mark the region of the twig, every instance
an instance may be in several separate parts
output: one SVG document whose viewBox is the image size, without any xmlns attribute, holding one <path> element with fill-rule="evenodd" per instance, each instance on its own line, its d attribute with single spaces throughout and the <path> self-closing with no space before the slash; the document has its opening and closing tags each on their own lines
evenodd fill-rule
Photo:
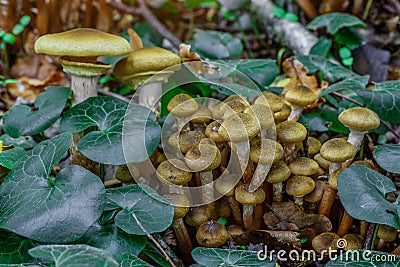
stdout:
<svg viewBox="0 0 400 267">
<path fill-rule="evenodd" d="M 376 224 L 371 222 L 368 228 L 364 243 L 363 248 L 364 250 L 368 250 L 371 249 L 371 246 L 374 235 L 375 230 L 376 226 Z"/>
<path fill-rule="evenodd" d="M 302 87 L 303 85 L 303 83 L 295 66 L 294 62 L 294 58 L 292 56 L 289 60 L 290 63 L 295 73 L 297 78 L 301 85 Z"/>
<path fill-rule="evenodd" d="M 126 102 L 130 102 L 131 101 L 127 98 L 123 96 L 109 91 L 105 91 L 101 89 L 99 89 L 97 90 L 99 94 L 107 96 L 111 96 L 115 98 L 119 99 Z"/>
<path fill-rule="evenodd" d="M 332 94 L 339 97 L 344 99 L 357 105 L 361 107 L 365 107 L 365 105 L 345 95 L 341 94 L 337 92 L 333 92 Z M 393 134 L 399 139 L 400 139 L 400 137 L 396 132 L 394 129 L 392 129 L 390 125 L 386 122 L 381 119 L 380 120 L 381 124 L 383 125 Z"/>
<path fill-rule="evenodd" d="M 132 216 L 138 225 L 141 229 L 146 235 L 154 244 L 160 251 L 165 257 L 169 264 L 171 264 L 172 267 L 176 267 L 176 266 L 169 256 L 157 241 L 142 225 L 136 216 L 132 212 Z"/>
<path fill-rule="evenodd" d="M 155 31 L 165 38 L 169 40 L 172 44 L 172 45 L 178 49 L 181 42 L 178 38 L 165 27 L 158 19 L 148 8 L 144 0 L 137 0 L 139 7 L 137 8 L 133 8 L 124 4 L 120 2 L 115 1 L 111 1 L 107 4 L 121 12 L 143 17 Z"/>
</svg>

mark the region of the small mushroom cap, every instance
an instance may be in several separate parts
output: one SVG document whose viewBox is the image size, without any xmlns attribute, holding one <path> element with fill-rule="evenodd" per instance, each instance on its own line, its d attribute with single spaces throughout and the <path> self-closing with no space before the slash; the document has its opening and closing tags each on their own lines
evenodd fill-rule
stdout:
<svg viewBox="0 0 400 267">
<path fill-rule="evenodd" d="M 289 116 L 291 112 L 291 107 L 289 105 L 285 104 L 284 104 L 281 110 L 274 113 L 274 116 L 275 122 L 280 122 L 286 120 Z"/>
<path fill-rule="evenodd" d="M 185 161 L 188 167 L 192 170 L 198 172 L 205 172 L 213 170 L 217 168 L 220 164 L 222 159 L 219 149 L 215 145 L 207 143 L 203 141 L 208 139 L 203 139 L 197 146 L 193 146 L 185 155 Z"/>
<path fill-rule="evenodd" d="M 397 230 L 393 227 L 387 225 L 381 224 L 379 227 L 377 235 L 380 238 L 386 241 L 387 242 L 392 242 L 396 239 L 398 235 Z"/>
<path fill-rule="evenodd" d="M 201 105 L 199 105 L 197 111 L 191 116 L 190 121 L 195 124 L 199 124 L 208 123 L 211 121 L 212 116 L 211 112 L 208 107 Z"/>
<path fill-rule="evenodd" d="M 255 104 L 245 109 L 244 113 L 248 113 L 255 116 L 256 117 L 261 128 L 262 129 L 266 129 L 275 126 L 275 123 L 274 119 L 273 114 L 269 107 L 265 105 Z"/>
<path fill-rule="evenodd" d="M 295 159 L 289 164 L 289 168 L 292 174 L 298 175 L 302 175 L 307 176 L 312 175 L 318 172 L 319 166 L 317 162 L 309 158 L 305 157 L 300 157 Z"/>
<path fill-rule="evenodd" d="M 354 146 L 345 140 L 341 138 L 334 138 L 327 141 L 321 146 L 320 153 L 322 157 L 331 162 L 336 163 L 341 163 L 345 161 L 354 157 L 356 153 Z"/>
<path fill-rule="evenodd" d="M 217 121 L 213 121 L 206 127 L 205 134 L 208 138 L 215 142 L 219 143 L 223 143 L 227 141 L 226 140 L 220 136 L 218 132 L 221 124 Z"/>
<path fill-rule="evenodd" d="M 278 140 L 282 143 L 295 143 L 303 141 L 305 139 L 307 135 L 307 131 L 305 127 L 302 124 L 295 121 L 283 121 L 277 125 L 276 130 Z"/>
<path fill-rule="evenodd" d="M 215 183 L 215 188 L 221 195 L 232 196 L 233 196 L 235 192 L 235 188 L 239 181 L 238 177 L 234 174 L 225 174 L 217 179 Z"/>
<path fill-rule="evenodd" d="M 136 165 L 132 163 L 127 165 L 126 164 L 118 166 L 118 167 L 115 174 L 115 178 L 123 183 L 128 183 L 132 182 L 134 178 L 138 178 L 139 176 L 139 170 L 136 166 Z"/>
<path fill-rule="evenodd" d="M 278 161 L 278 162 L 272 165 L 270 170 L 267 176 L 266 181 L 270 183 L 277 183 L 282 182 L 286 180 L 290 177 L 291 173 L 289 168 L 287 165 L 284 161 Z"/>
<path fill-rule="evenodd" d="M 228 241 L 229 237 L 228 231 L 226 230 L 225 226 L 218 222 L 214 221 L 207 221 L 202 224 L 201 224 L 197 230 L 196 237 L 196 239 L 199 244 L 200 245 L 204 247 L 218 247 L 222 245 Z"/>
<path fill-rule="evenodd" d="M 355 108 L 350 108 L 344 111 L 340 114 L 338 118 L 341 123 L 350 129 L 361 132 L 366 132 L 376 128 L 380 126 L 380 120 L 378 115 L 373 111 L 369 109 L 361 107 L 353 107 Z"/>
<path fill-rule="evenodd" d="M 240 113 L 247 109 L 249 106 L 249 104 L 241 99 L 235 99 L 228 102 L 224 102 L 220 103 L 220 111 L 223 115 L 223 117 L 228 117 L 234 113 Z"/>
<path fill-rule="evenodd" d="M 185 131 L 181 133 L 179 137 L 179 148 L 182 153 L 187 153 L 193 146 L 197 146 L 200 142 L 203 139 L 207 137 L 200 131 Z"/>
<path fill-rule="evenodd" d="M 295 197 L 300 197 L 305 195 L 308 194 L 313 191 L 315 187 L 315 183 L 313 179 L 309 177 L 296 175 L 289 178 L 286 182 L 286 193 Z"/>
<path fill-rule="evenodd" d="M 281 98 L 277 95 L 273 93 L 269 92 L 263 92 L 254 102 L 254 104 L 256 104 L 266 105 L 270 108 L 272 112 L 276 112 L 281 110 L 283 107 L 284 103 Z"/>
<path fill-rule="evenodd" d="M 185 170 L 187 170 L 188 169 L 184 162 L 181 161 L 177 159 L 174 159 L 170 161 L 163 161 L 157 168 L 157 173 L 156 171 L 157 176 L 161 182 L 168 184 L 179 185 L 183 185 L 190 181 L 192 178 L 192 173 Z"/>
<path fill-rule="evenodd" d="M 198 107 L 198 105 L 196 101 L 190 96 L 186 94 L 181 93 L 174 96 L 169 102 L 166 109 L 176 117 L 180 118 L 184 118 L 189 116 L 193 114 L 197 111 Z"/>
<path fill-rule="evenodd" d="M 336 190 L 338 190 L 338 177 L 340 173 L 345 169 L 341 168 L 339 169 L 333 173 L 329 175 L 328 179 L 328 183 L 330 187 Z"/>
<path fill-rule="evenodd" d="M 330 166 L 330 162 L 324 158 L 322 157 L 320 153 L 319 153 L 314 156 L 314 160 L 318 163 L 320 167 L 326 170 L 328 170 Z"/>
<path fill-rule="evenodd" d="M 185 221 L 188 225 L 193 226 L 198 226 L 207 221 L 211 218 L 211 214 L 212 215 L 208 205 L 204 205 L 202 206 L 194 207 L 189 209 L 189 211 L 186 215 L 185 217 Z"/>
<path fill-rule="evenodd" d="M 238 202 L 245 205 L 254 205 L 262 203 L 265 199 L 266 196 L 264 190 L 261 188 L 257 188 L 254 192 L 250 192 L 249 189 L 249 184 L 244 184 L 235 188 L 235 197 Z"/>
<path fill-rule="evenodd" d="M 279 161 L 283 156 L 283 147 L 277 142 L 273 140 L 269 139 L 258 139 L 258 140 L 251 144 L 250 151 L 250 159 L 254 162 L 265 165 L 275 163 Z"/>
<path fill-rule="evenodd" d="M 171 193 L 164 195 L 164 198 L 167 199 L 170 203 L 174 205 L 174 219 L 178 219 L 182 218 L 186 215 L 189 210 L 190 205 L 190 201 L 184 195 L 180 194 L 172 193 Z"/>
<path fill-rule="evenodd" d="M 320 141 L 317 138 L 313 137 L 308 137 L 308 154 L 311 156 L 313 156 L 319 153 L 320 149 L 322 145 Z"/>
<path fill-rule="evenodd" d="M 343 249 L 346 251 L 361 249 L 362 249 L 364 241 L 364 239 L 361 235 L 357 234 L 347 234 L 343 236 L 342 239 L 344 239 L 347 241 L 347 245 Z"/>
<path fill-rule="evenodd" d="M 227 141 L 235 142 L 236 141 L 243 141 L 248 140 L 252 138 L 257 135 L 260 129 L 257 119 L 252 115 L 245 113 L 240 113 L 238 114 L 234 114 L 229 117 L 225 120 L 223 122 L 220 127 L 218 131 L 219 135 Z"/>
<path fill-rule="evenodd" d="M 308 202 L 313 203 L 317 202 L 321 200 L 325 189 L 326 187 L 326 183 L 322 181 L 318 180 L 319 181 L 315 181 L 315 187 L 313 191 L 305 196 L 304 199 L 304 200 Z"/>
<path fill-rule="evenodd" d="M 178 148 L 179 146 L 179 132 L 174 132 L 168 139 L 168 144 L 174 148 Z"/>
<path fill-rule="evenodd" d="M 291 89 L 286 93 L 285 98 L 292 106 L 299 106 L 304 107 L 308 105 L 313 104 L 317 100 L 317 96 L 315 94 L 311 89 L 305 86 L 295 86 L 295 87 Z"/>
<path fill-rule="evenodd" d="M 314 237 L 312 241 L 312 246 L 317 253 L 320 253 L 325 250 L 329 250 L 330 247 L 332 249 L 330 250 L 335 250 L 339 247 L 337 247 L 337 242 L 340 237 L 336 234 L 331 232 L 325 232 L 321 234 Z"/>
<path fill-rule="evenodd" d="M 123 38 L 119 36 L 103 32 L 95 29 L 87 28 L 80 28 L 59 33 L 49 34 L 41 36 L 35 43 L 34 47 L 36 53 L 41 53 L 58 56 L 83 57 L 114 56 L 118 56 L 128 54 L 131 50 L 129 43 Z"/>
</svg>

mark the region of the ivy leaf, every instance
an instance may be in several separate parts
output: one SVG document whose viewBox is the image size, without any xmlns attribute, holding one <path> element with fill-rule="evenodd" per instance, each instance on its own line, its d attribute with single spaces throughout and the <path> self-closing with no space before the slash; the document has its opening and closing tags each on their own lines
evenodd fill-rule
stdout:
<svg viewBox="0 0 400 267">
<path fill-rule="evenodd" d="M 315 55 L 305 56 L 301 56 L 299 55 L 295 57 L 308 69 L 310 73 L 314 73 L 320 71 L 324 73 L 326 80 L 330 83 L 334 83 L 339 80 L 348 78 L 356 75 L 355 73 L 348 69 L 342 66 L 338 63 L 332 60 L 326 59 L 320 56 Z"/>
<path fill-rule="evenodd" d="M 152 260 L 160 266 L 163 267 L 171 267 L 170 263 L 166 260 L 164 255 L 160 252 L 158 248 L 156 248 L 154 244 L 149 242 L 146 247 L 143 251 L 142 253 Z"/>
<path fill-rule="evenodd" d="M 348 251 L 343 255 L 336 259 L 329 261 L 324 267 L 349 267 L 357 265 L 357 266 L 370 267 L 395 267 L 400 265 L 400 257 L 396 255 L 383 252 L 379 251 L 359 250 L 351 250 L 353 251 Z"/>
<path fill-rule="evenodd" d="M 54 261 L 57 267 L 69 267 L 73 266 L 86 267 L 101 267 L 105 266 L 110 267 L 119 267 L 119 265 L 111 255 L 106 251 L 96 248 L 85 245 L 42 245 L 36 247 L 29 250 L 29 252 L 33 257 L 45 259 Z"/>
<path fill-rule="evenodd" d="M 242 43 L 240 39 L 235 37 L 229 33 L 213 31 L 196 30 L 196 32 L 193 37 L 192 43 L 192 51 L 199 53 L 203 57 L 211 59 L 219 59 L 239 57 L 243 51 L 243 47 Z"/>
<path fill-rule="evenodd" d="M 380 167 L 392 173 L 400 173 L 400 167 L 398 163 L 400 162 L 400 147 L 399 143 L 394 145 L 382 145 L 375 147 L 374 152 L 374 159 L 376 160 Z"/>
<path fill-rule="evenodd" d="M 22 137 L 14 138 L 6 134 L 4 134 L 0 136 L 0 141 L 4 142 L 3 143 L 3 146 L 8 146 L 21 147 L 25 149 L 29 149 L 35 147 L 36 145 L 36 144 L 32 139 L 31 141 L 31 137 Z"/>
<path fill-rule="evenodd" d="M 397 205 L 389 202 L 385 199 L 386 194 L 396 190 L 395 186 L 389 178 L 379 173 L 364 166 L 358 165 L 351 165 L 339 174 L 338 181 L 338 194 L 344 207 L 349 214 L 354 218 L 374 223 L 384 224 L 400 229 L 399 218 L 397 212 Z"/>
<path fill-rule="evenodd" d="M 381 119 L 385 121 L 399 123 L 400 121 L 400 81 L 396 80 L 397 81 L 388 81 L 376 84 L 376 90 L 355 90 L 355 92 L 363 101 L 366 106 L 377 113 Z"/>
<path fill-rule="evenodd" d="M 136 256 L 133 255 L 128 253 L 123 253 L 121 254 L 120 254 L 115 257 L 118 262 L 119 262 L 120 266 L 121 267 L 150 267 L 152 266 L 148 264 Z"/>
<path fill-rule="evenodd" d="M 61 170 L 54 179 L 50 177 L 51 170 L 60 160 L 67 151 L 72 142 L 72 135 L 68 133 L 63 133 L 39 144 L 33 149 L 25 154 L 15 165 L 13 169 L 0 186 L 0 228 L 6 229 L 20 235 L 40 242 L 55 243 L 62 243 L 71 242 L 79 239 L 100 216 L 103 210 L 105 191 L 103 184 L 98 177 L 82 167 L 74 165 L 69 166 Z"/>
<path fill-rule="evenodd" d="M 215 90 L 222 94 L 227 95 L 240 95 L 244 97 L 255 97 L 260 95 L 260 91 L 255 85 L 251 88 L 252 87 L 243 86 L 239 84 L 231 83 L 210 83 L 210 88 Z"/>
<path fill-rule="evenodd" d="M 16 161 L 20 159 L 26 152 L 23 148 L 19 147 L 17 147 L 15 148 L 3 151 L 0 154 L 0 165 L 6 168 L 11 169 L 13 168 Z"/>
<path fill-rule="evenodd" d="M 27 239 L 6 231 L 0 230 L 0 263 L 15 264 L 26 262 L 30 261 L 32 259 L 28 252 L 28 250 L 34 247 L 35 243 L 31 240 Z"/>
<path fill-rule="evenodd" d="M 330 34 L 335 35 L 340 29 L 345 28 L 355 27 L 366 28 L 365 23 L 355 16 L 344 13 L 335 12 L 331 13 L 317 16 L 314 20 L 309 23 L 306 27 L 311 30 L 315 30 L 319 28 L 325 27 Z"/>
<path fill-rule="evenodd" d="M 47 267 L 51 266 L 49 267 L 54 267 L 54 265 L 35 264 L 33 263 L 24 263 L 20 264 L 0 264 L 0 267 Z"/>
<path fill-rule="evenodd" d="M 320 37 L 316 44 L 311 48 L 310 53 L 312 55 L 318 55 L 324 57 L 326 57 L 332 45 L 332 41 L 324 36 Z"/>
<path fill-rule="evenodd" d="M 71 89 L 66 87 L 50 86 L 46 87 L 46 91 L 38 95 L 35 102 L 35 107 L 39 109 L 33 112 L 30 107 L 26 105 L 21 105 L 13 106 L 9 111 L 4 114 L 3 121 L 3 128 L 6 133 L 12 137 L 16 138 L 22 135 L 33 135 L 41 133 L 53 124 L 60 116 L 63 110 L 65 104 L 71 92 Z"/>
<path fill-rule="evenodd" d="M 88 245 L 108 251 L 110 254 L 115 255 L 122 253 L 127 252 L 137 255 L 145 248 L 147 241 L 146 236 L 130 235 L 119 229 L 115 224 L 101 225 L 97 223 L 91 226 L 83 238 L 83 242 Z"/>
<path fill-rule="evenodd" d="M 145 234 L 139 225 L 138 222 L 142 225 L 147 232 L 152 233 L 163 231 L 171 225 L 174 213 L 174 207 L 154 191 L 154 190 L 147 186 L 135 184 L 131 185 L 107 190 L 107 201 L 117 205 L 123 209 L 115 216 L 115 224 L 124 231 L 130 234 L 143 235 Z"/>
<path fill-rule="evenodd" d="M 351 50 L 355 49 L 359 47 L 365 42 L 362 36 L 356 28 L 342 28 L 342 29 L 338 31 L 334 38 L 337 43 L 345 46 Z"/>
<path fill-rule="evenodd" d="M 302 115 L 299 120 L 300 124 L 301 123 L 308 128 L 309 131 L 326 132 L 328 131 L 328 127 L 326 126 L 326 122 L 322 117 L 320 113 L 313 113 L 311 114 L 302 114 Z"/>
<path fill-rule="evenodd" d="M 341 81 L 329 86 L 325 89 L 319 94 L 319 97 L 322 97 L 332 93 L 335 92 L 343 90 L 353 90 L 353 91 L 357 90 L 361 90 L 365 89 L 369 79 L 369 75 L 364 75 L 366 76 L 354 76 Z"/>
<path fill-rule="evenodd" d="M 148 158 L 148 155 L 152 153 L 158 144 L 160 132 L 160 128 L 156 121 L 154 114 L 147 108 L 136 104 L 129 104 L 121 100 L 108 96 L 101 97 L 92 97 L 71 108 L 63 117 L 60 123 L 60 127 L 62 131 L 68 131 L 74 133 L 82 131 L 90 127 L 97 127 L 97 130 L 88 133 L 79 141 L 77 147 L 85 156 L 94 161 L 104 164 L 121 165 L 126 163 L 124 155 L 124 148 L 134 149 L 134 153 L 129 153 L 130 157 L 130 162 L 141 162 Z M 123 130 L 126 137 L 124 141 L 127 145 L 123 144 Z"/>
</svg>

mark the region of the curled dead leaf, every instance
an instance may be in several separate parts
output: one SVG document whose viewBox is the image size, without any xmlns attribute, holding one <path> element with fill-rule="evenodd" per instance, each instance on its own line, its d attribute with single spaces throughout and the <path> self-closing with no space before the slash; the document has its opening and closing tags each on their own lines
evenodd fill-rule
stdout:
<svg viewBox="0 0 400 267">
<path fill-rule="evenodd" d="M 143 46 L 142 39 L 140 37 L 133 29 L 129 28 L 127 31 L 127 32 L 129 36 L 129 41 L 131 48 L 132 51 L 135 51 L 140 49 L 144 47 Z"/>
</svg>

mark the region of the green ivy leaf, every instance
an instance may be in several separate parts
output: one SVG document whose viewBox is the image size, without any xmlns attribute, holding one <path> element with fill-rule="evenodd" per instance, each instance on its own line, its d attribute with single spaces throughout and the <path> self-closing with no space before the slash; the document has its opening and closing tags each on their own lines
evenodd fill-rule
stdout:
<svg viewBox="0 0 400 267">
<path fill-rule="evenodd" d="M 154 244 L 149 242 L 146 247 L 143 251 L 143 254 L 158 264 L 159 266 L 164 267 L 171 267 L 170 263 L 166 260 L 164 255 L 154 246 Z"/>
<path fill-rule="evenodd" d="M 400 257 L 396 255 L 383 252 L 379 251 L 359 250 L 353 250 L 347 252 L 343 255 L 337 259 L 331 260 L 324 266 L 326 267 L 349 267 L 353 266 L 374 267 L 395 267 L 400 265 Z"/>
<path fill-rule="evenodd" d="M 13 168 L 16 161 L 20 159 L 26 152 L 23 148 L 19 147 L 17 147 L 15 148 L 3 151 L 0 154 L 0 165 L 6 168 L 11 169 Z"/>
<path fill-rule="evenodd" d="M 238 57 L 242 54 L 243 50 L 243 46 L 241 40 L 235 37 L 229 33 L 224 32 L 210 31 L 197 30 L 193 37 L 192 43 L 192 51 L 199 53 L 202 56 L 210 59 L 214 59 L 233 58 Z"/>
<path fill-rule="evenodd" d="M 196 247 L 192 252 L 193 259 L 199 264 L 203 266 L 212 267 L 224 266 L 235 267 L 243 266 L 244 267 L 256 266 L 265 267 L 275 267 L 276 262 L 270 259 L 260 260 L 257 255 L 257 252 L 243 251 L 224 249 L 212 248 L 208 248 Z"/>
<path fill-rule="evenodd" d="M 388 81 L 376 84 L 376 90 L 355 90 L 355 93 L 362 98 L 363 101 L 366 106 L 377 113 L 381 119 L 385 121 L 399 123 L 400 121 L 400 80 L 394 81 Z"/>
<path fill-rule="evenodd" d="M 28 250 L 34 247 L 35 243 L 31 240 L 27 239 L 6 231 L 0 230 L 0 263 L 15 264 L 26 262 L 30 261 L 33 258 L 29 255 Z"/>
<path fill-rule="evenodd" d="M 255 97 L 260 95 L 260 90 L 254 86 L 252 88 L 238 84 L 232 83 L 210 83 L 210 88 L 214 89 L 218 92 L 225 95 L 233 95 L 237 94 L 242 96 L 245 97 Z"/>
<path fill-rule="evenodd" d="M 335 12 L 331 13 L 317 16 L 316 18 L 307 25 L 307 29 L 315 30 L 319 28 L 325 27 L 330 34 L 335 35 L 339 30 L 343 28 L 356 27 L 364 28 L 366 27 L 365 23 L 355 16 L 344 13 Z"/>
<path fill-rule="evenodd" d="M 150 267 L 152 266 L 148 264 L 136 256 L 133 255 L 128 253 L 123 253 L 121 254 L 120 254 L 115 257 L 118 262 L 119 262 L 120 266 L 121 267 Z"/>
<path fill-rule="evenodd" d="M 9 111 L 5 113 L 3 118 L 4 120 L 3 128 L 6 133 L 12 137 L 16 138 L 22 135 L 33 135 L 41 133 L 58 120 L 63 110 L 65 104 L 71 92 L 71 89 L 66 87 L 50 86 L 46 87 L 46 91 L 38 95 L 35 102 L 35 107 L 39 109 L 33 112 L 30 107 L 26 105 L 21 105 L 13 106 Z"/>
<path fill-rule="evenodd" d="M 115 224 L 101 225 L 97 223 L 92 226 L 88 230 L 83 238 L 83 242 L 88 245 L 101 249 L 108 251 L 110 254 L 115 255 L 122 253 L 127 252 L 137 255 L 145 248 L 147 241 L 146 236 L 130 235 L 119 229 Z"/>
<path fill-rule="evenodd" d="M 4 142 L 3 143 L 3 146 L 9 146 L 20 147 L 25 149 L 29 149 L 35 147 L 36 145 L 36 143 L 29 137 L 22 137 L 14 138 L 6 134 L 4 134 L 0 136 L 0 141 Z"/>
<path fill-rule="evenodd" d="M 366 76 L 354 76 L 341 81 L 329 86 L 320 93 L 319 97 L 322 97 L 332 93 L 335 92 L 343 90 L 353 90 L 353 91 L 366 89 L 365 88 L 369 79 L 369 75 L 364 75 Z"/>
<path fill-rule="evenodd" d="M 397 211 L 397 205 L 389 202 L 385 199 L 387 193 L 395 191 L 396 187 L 389 178 L 379 173 L 364 166 L 358 165 L 351 165 L 339 174 L 338 181 L 338 194 L 345 209 L 354 218 L 370 222 L 389 225 L 398 229 L 400 228 L 399 217 Z"/>
<path fill-rule="evenodd" d="M 0 228 L 6 229 L 15 233 L 40 242 L 57 243 L 71 242 L 79 239 L 100 216 L 103 210 L 105 191 L 103 184 L 98 177 L 80 166 L 72 165 L 61 170 L 54 179 L 50 177 L 51 170 L 61 159 L 72 143 L 72 135 L 68 132 L 42 142 L 33 149 L 25 154 L 15 165 L 13 169 L 0 186 Z"/>
<path fill-rule="evenodd" d="M 24 263 L 22 264 L 0 264 L 0 267 L 54 267 L 54 265 L 35 264 L 31 263 Z"/>
<path fill-rule="evenodd" d="M 119 267 L 119 265 L 111 255 L 106 251 L 96 248 L 85 245 L 41 245 L 29 250 L 29 252 L 33 257 L 45 259 L 54 261 L 56 263 L 56 267 L 69 267 L 73 266 L 86 267 Z"/>
<path fill-rule="evenodd" d="M 328 127 L 326 126 L 326 122 L 323 118 L 320 113 L 313 113 L 311 114 L 302 114 L 302 115 L 299 120 L 300 124 L 301 123 L 308 128 L 309 131 L 326 132 L 328 131 Z"/>
<path fill-rule="evenodd" d="M 137 222 L 137 221 L 144 227 L 147 232 L 152 233 L 163 231 L 171 225 L 174 213 L 174 207 L 148 186 L 135 184 L 131 185 L 107 190 L 107 201 L 119 206 L 122 210 L 115 216 L 115 224 L 124 231 L 130 234 L 143 235 L 145 234 Z"/>
<path fill-rule="evenodd" d="M 340 133 L 347 134 L 349 133 L 349 129 L 342 124 L 338 119 L 338 114 L 341 112 L 328 109 L 324 108 L 322 109 L 321 110 L 321 116 L 324 120 L 329 122 L 328 128 L 331 132 L 332 131 Z"/>
<path fill-rule="evenodd" d="M 311 48 L 310 53 L 312 55 L 317 55 L 322 57 L 326 57 L 332 45 L 332 41 L 324 36 L 320 37 L 317 43 Z"/>
<path fill-rule="evenodd" d="M 85 156 L 94 161 L 104 164 L 121 165 L 126 163 L 125 155 L 128 153 L 129 162 L 140 162 L 145 160 L 155 149 L 159 142 L 160 128 L 156 121 L 155 115 L 147 108 L 136 104 L 129 104 L 121 100 L 108 96 L 102 96 L 100 97 L 92 97 L 71 108 L 63 117 L 60 123 L 60 127 L 62 131 L 68 131 L 74 133 L 79 132 L 94 126 L 98 129 L 87 134 L 79 141 L 77 147 Z M 123 146 L 123 133 L 124 135 L 124 142 L 129 142 Z M 131 149 L 132 150 L 124 151 L 124 149 Z"/>
<path fill-rule="evenodd" d="M 351 50 L 353 50 L 359 47 L 365 42 L 362 36 L 356 28 L 341 28 L 335 36 L 334 39 L 337 43 L 345 46 Z"/>
<path fill-rule="evenodd" d="M 314 55 L 308 56 L 296 56 L 297 59 L 308 69 L 310 73 L 314 73 L 320 71 L 325 75 L 325 79 L 330 83 L 334 83 L 339 80 L 348 78 L 356 75 L 355 73 L 348 69 L 342 66 L 338 63 L 332 60 L 326 59 L 320 56 Z"/>
<path fill-rule="evenodd" d="M 374 152 L 374 159 L 376 160 L 380 167 L 390 172 L 395 173 L 400 173 L 400 165 L 398 164 L 400 161 L 400 147 L 399 143 L 394 145 L 382 145 L 375 147 Z"/>
</svg>

